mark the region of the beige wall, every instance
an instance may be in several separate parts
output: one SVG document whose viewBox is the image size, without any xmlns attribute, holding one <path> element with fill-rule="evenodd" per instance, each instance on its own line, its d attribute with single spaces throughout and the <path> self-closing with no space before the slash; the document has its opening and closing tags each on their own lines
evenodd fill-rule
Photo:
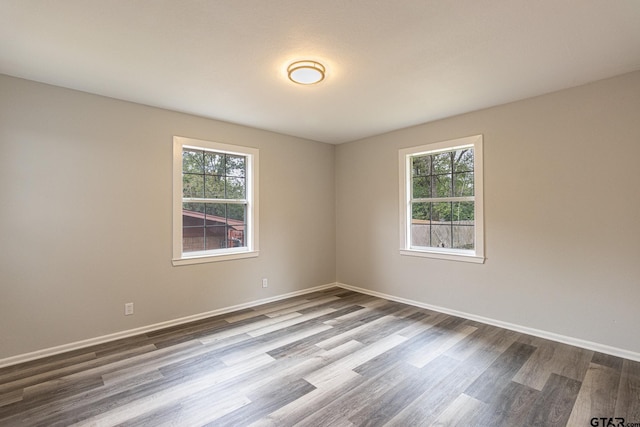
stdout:
<svg viewBox="0 0 640 427">
<path fill-rule="evenodd" d="M 337 278 L 339 282 L 458 311 L 629 350 L 640 353 L 640 152 L 640 71 L 585 86 L 414 127 L 336 147 L 337 230 Z M 477 134 L 484 134 L 485 221 L 486 263 L 482 265 L 403 256 L 399 256 L 398 205 L 398 149 Z"/>
<path fill-rule="evenodd" d="M 640 71 L 597 83 L 390 133 L 338 147 L 16 79 L 0 75 L 0 359 L 308 288 L 337 280 L 343 283 L 484 317 L 640 352 L 640 195 Z M 173 134 L 260 148 L 260 257 L 251 259 L 178 267 L 171 267 L 171 151 Z M 484 134 L 486 263 L 482 265 L 399 256 L 397 149 L 476 134 Z M 123 303 L 134 301 L 136 315 L 123 317 Z M 260 278 L 269 277 L 269 289 L 260 288 Z"/>
<path fill-rule="evenodd" d="M 335 232 L 334 150 L 333 146 L 7 77 L 0 78 L 0 359 L 278 295 L 335 281 Z M 260 148 L 260 257 L 250 259 L 177 267 L 171 265 L 172 136 L 177 135 Z M 124 302 L 135 302 L 135 316 L 123 316 Z M 269 278 L 269 288 L 261 289 L 261 277 Z"/>
</svg>

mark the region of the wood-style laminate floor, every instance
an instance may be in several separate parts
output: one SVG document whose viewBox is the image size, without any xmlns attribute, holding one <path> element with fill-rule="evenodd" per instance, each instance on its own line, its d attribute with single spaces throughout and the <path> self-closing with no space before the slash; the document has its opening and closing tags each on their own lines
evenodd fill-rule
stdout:
<svg viewBox="0 0 640 427">
<path fill-rule="evenodd" d="M 140 426 L 353 426 L 590 426 L 592 417 L 624 418 L 626 423 L 640 423 L 640 363 L 586 350 L 459 318 L 337 288 L 322 291 L 15 366 L 0 369 L 0 425 L 19 426 L 117 425 Z"/>
</svg>

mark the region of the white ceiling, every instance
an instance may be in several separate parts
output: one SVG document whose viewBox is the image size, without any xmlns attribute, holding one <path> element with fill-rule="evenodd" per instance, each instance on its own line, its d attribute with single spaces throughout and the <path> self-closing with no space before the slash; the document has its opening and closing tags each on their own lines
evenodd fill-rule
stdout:
<svg viewBox="0 0 640 427">
<path fill-rule="evenodd" d="M 0 73 L 117 98 L 330 143 L 341 143 L 457 114 L 509 102 L 640 69 L 640 0 L 183 0 L 0 0 Z M 286 65 L 300 59 L 315 59 L 327 67 L 327 78 L 320 85 L 296 86 L 286 78 Z"/>
</svg>

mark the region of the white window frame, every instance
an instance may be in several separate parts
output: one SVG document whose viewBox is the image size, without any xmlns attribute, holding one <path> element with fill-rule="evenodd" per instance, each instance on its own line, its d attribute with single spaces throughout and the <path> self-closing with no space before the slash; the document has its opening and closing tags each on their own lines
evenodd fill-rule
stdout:
<svg viewBox="0 0 640 427">
<path fill-rule="evenodd" d="M 172 262 L 174 266 L 240 259 L 258 256 L 258 215 L 259 187 L 258 183 L 259 169 L 259 150 L 255 148 L 226 144 L 183 137 L 174 136 L 173 141 L 173 253 Z M 245 236 L 246 246 L 242 247 L 183 253 L 182 241 L 183 225 L 183 217 L 182 213 L 183 203 L 183 148 L 192 148 L 200 150 L 220 152 L 228 154 L 246 156 L 246 203 L 247 207 Z"/>
<path fill-rule="evenodd" d="M 477 263 L 485 263 L 484 248 L 483 181 L 483 135 L 476 135 L 452 140 L 433 143 L 399 150 L 399 164 L 400 204 L 399 208 L 400 218 L 400 254 L 405 255 Z M 426 247 L 411 247 L 411 222 L 412 208 L 411 181 L 412 175 L 411 156 L 431 154 L 472 147 L 474 151 L 474 195 L 464 200 L 474 201 L 474 250 L 469 250 L 448 248 Z"/>
</svg>

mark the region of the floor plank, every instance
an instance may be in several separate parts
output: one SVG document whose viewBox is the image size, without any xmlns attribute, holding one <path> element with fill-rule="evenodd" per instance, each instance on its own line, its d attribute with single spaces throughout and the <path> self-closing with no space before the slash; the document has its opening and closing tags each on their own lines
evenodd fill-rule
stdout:
<svg viewBox="0 0 640 427">
<path fill-rule="evenodd" d="M 551 374 L 528 415 L 525 425 L 530 426 L 566 426 L 576 400 L 581 384 L 581 383 L 575 380 L 555 374 Z"/>
<path fill-rule="evenodd" d="M 484 403 L 465 394 L 459 395 L 435 421 L 431 426 L 454 427 L 465 427 L 471 425 L 475 425 L 472 420 L 474 413 L 480 412 L 485 405 Z"/>
<path fill-rule="evenodd" d="M 614 417 L 619 384 L 620 380 L 620 371 L 612 368 L 595 363 L 591 363 L 583 381 L 569 420 L 569 425 L 588 425 L 591 419 L 595 417 Z"/>
<path fill-rule="evenodd" d="M 640 362 L 627 360 L 623 360 L 621 375 L 616 404 L 615 417 L 624 417 L 629 422 L 635 422 L 640 423 Z"/>
</svg>

